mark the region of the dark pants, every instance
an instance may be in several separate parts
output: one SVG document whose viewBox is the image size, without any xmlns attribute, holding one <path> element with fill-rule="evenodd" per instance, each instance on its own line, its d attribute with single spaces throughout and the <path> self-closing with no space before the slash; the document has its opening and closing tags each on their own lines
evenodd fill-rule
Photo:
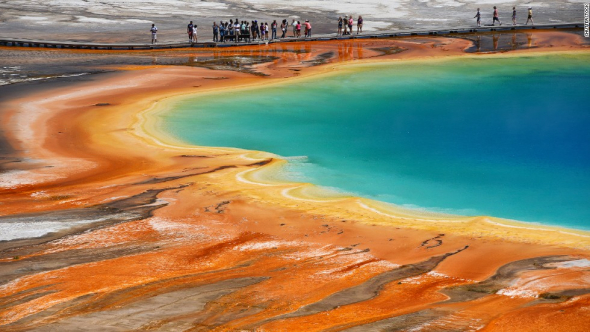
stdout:
<svg viewBox="0 0 590 332">
<path fill-rule="evenodd" d="M 219 32 L 215 31 L 213 33 L 213 40 L 214 42 L 218 42 L 218 33 Z"/>
<path fill-rule="evenodd" d="M 273 28 L 272 31 L 271 39 L 276 39 L 277 37 L 277 29 L 275 28 Z"/>
</svg>

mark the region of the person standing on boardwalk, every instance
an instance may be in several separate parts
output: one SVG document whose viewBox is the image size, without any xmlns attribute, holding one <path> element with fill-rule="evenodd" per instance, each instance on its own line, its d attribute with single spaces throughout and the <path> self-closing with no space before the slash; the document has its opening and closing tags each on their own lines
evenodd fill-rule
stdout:
<svg viewBox="0 0 590 332">
<path fill-rule="evenodd" d="M 251 25 L 250 28 L 251 32 L 251 36 L 252 40 L 255 40 L 257 36 L 256 33 L 256 29 L 257 23 L 255 21 L 251 21 Z"/>
<path fill-rule="evenodd" d="M 340 36 L 342 35 L 343 20 L 342 17 L 339 17 L 338 22 L 338 30 L 337 35 Z"/>
<path fill-rule="evenodd" d="M 292 22 L 293 37 L 296 37 L 297 35 L 296 30 L 297 24 L 297 20 L 296 22 L 294 18 Z"/>
<path fill-rule="evenodd" d="M 272 32 L 271 39 L 277 39 L 277 24 L 276 20 L 273 20 L 272 24 L 271 22 L 271 26 Z"/>
<path fill-rule="evenodd" d="M 353 29 L 352 31 L 353 24 L 354 22 L 353 17 L 354 16 L 350 15 L 348 23 L 349 34 L 353 35 L 352 34 Z"/>
<path fill-rule="evenodd" d="M 513 8 L 512 17 L 512 21 L 514 27 L 516 24 L 516 10 L 514 6 Z"/>
<path fill-rule="evenodd" d="M 193 43 L 196 43 L 197 41 L 197 25 L 195 25 L 197 24 L 193 25 L 193 32 L 192 36 L 193 40 L 192 38 Z"/>
<path fill-rule="evenodd" d="M 533 17 L 532 19 L 533 14 L 532 11 L 532 7 L 529 7 L 528 10 L 528 15 L 527 20 L 525 24 L 526 25 L 528 25 L 529 19 L 532 24 L 534 27 Z"/>
<path fill-rule="evenodd" d="M 217 22 L 214 22 L 212 27 L 213 31 L 213 42 L 218 42 L 219 40 L 218 36 L 219 34 L 219 28 L 216 23 Z"/>
<path fill-rule="evenodd" d="M 348 18 L 348 17 L 346 14 L 343 20 L 343 34 L 341 35 L 347 35 Z"/>
<path fill-rule="evenodd" d="M 287 28 L 289 25 L 287 22 L 287 20 L 283 20 L 283 22 L 281 22 L 281 31 L 283 31 L 283 35 L 282 33 L 281 38 L 285 38 L 285 36 L 287 33 Z"/>
<path fill-rule="evenodd" d="M 192 42 L 193 36 L 192 38 L 193 30 L 193 20 L 192 22 L 191 20 L 187 26 L 187 31 L 189 42 L 190 43 Z"/>
<path fill-rule="evenodd" d="M 261 22 L 259 27 L 260 35 L 260 40 L 264 40 L 265 38 L 265 27 L 263 22 Z"/>
<path fill-rule="evenodd" d="M 151 31 L 152 39 L 151 44 L 157 43 L 157 36 L 156 34 L 158 29 L 157 28 L 154 23 L 152 26 L 150 30 Z"/>
<path fill-rule="evenodd" d="M 361 17 L 360 14 L 357 20 L 357 34 L 362 33 L 363 21 L 362 15 Z"/>
<path fill-rule="evenodd" d="M 301 34 L 301 25 L 300 21 L 297 21 L 296 28 L 296 37 L 299 38 Z"/>
<path fill-rule="evenodd" d="M 498 21 L 501 27 L 502 24 L 500 20 L 499 19 L 498 11 L 496 6 L 492 7 L 494 8 L 493 15 L 493 21 L 492 26 L 494 26 L 496 21 Z"/>
<path fill-rule="evenodd" d="M 310 23 L 309 20 L 306 20 L 305 23 L 305 30 L 306 32 L 305 37 L 308 38 L 308 37 L 311 38 L 311 28 L 312 28 Z"/>
<path fill-rule="evenodd" d="M 227 33 L 226 24 L 222 21 L 220 21 L 219 32 L 220 30 L 220 40 L 221 42 L 225 42 L 225 37 Z"/>
<path fill-rule="evenodd" d="M 241 26 L 237 18 L 234 24 L 235 38 L 234 38 L 236 43 L 238 42 L 239 38 L 239 37 Z"/>
<path fill-rule="evenodd" d="M 481 19 L 480 8 L 477 8 L 477 12 L 475 16 L 473 17 L 476 18 L 477 18 L 477 26 L 479 27 L 481 26 L 480 17 Z"/>
</svg>

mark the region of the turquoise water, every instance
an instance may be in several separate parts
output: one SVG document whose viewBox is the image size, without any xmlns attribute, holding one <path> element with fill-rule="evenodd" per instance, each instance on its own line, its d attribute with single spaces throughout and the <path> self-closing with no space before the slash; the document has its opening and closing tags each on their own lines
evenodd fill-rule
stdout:
<svg viewBox="0 0 590 332">
<path fill-rule="evenodd" d="M 198 145 L 232 147 L 271 152 L 286 157 L 291 161 L 283 176 L 289 180 L 309 182 L 354 194 L 411 208 L 462 215 L 483 215 L 590 230 L 590 55 L 551 55 L 535 57 L 505 58 L 472 58 L 430 62 L 366 65 L 350 68 L 332 76 L 296 81 L 283 85 L 194 97 L 175 105 L 174 110 L 162 116 L 164 129 L 183 140 Z"/>
</svg>

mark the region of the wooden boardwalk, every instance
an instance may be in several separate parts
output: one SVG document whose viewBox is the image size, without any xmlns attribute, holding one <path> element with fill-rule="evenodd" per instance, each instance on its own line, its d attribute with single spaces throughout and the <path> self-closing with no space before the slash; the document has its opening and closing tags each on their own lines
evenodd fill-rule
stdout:
<svg viewBox="0 0 590 332">
<path fill-rule="evenodd" d="M 583 29 L 584 23 L 560 23 L 558 24 L 542 24 L 533 26 L 521 25 L 514 26 L 510 25 L 497 26 L 465 27 L 448 29 L 412 30 L 402 30 L 383 32 L 371 32 L 358 35 L 337 36 L 336 34 L 322 34 L 316 35 L 311 38 L 296 38 L 290 37 L 268 41 L 234 42 L 219 43 L 211 42 L 195 43 L 179 42 L 152 44 L 146 43 L 125 43 L 119 44 L 66 41 L 50 41 L 0 37 L 0 46 L 26 47 L 47 48 L 72 49 L 113 50 L 142 50 L 161 49 L 184 48 L 203 48 L 230 47 L 250 45 L 265 45 L 269 43 L 280 43 L 285 42 L 308 41 L 343 40 L 354 39 L 383 38 L 389 38 L 409 36 L 446 35 L 459 34 L 469 34 L 483 32 L 492 32 L 496 31 L 500 32 L 535 29 L 539 30 L 556 29 Z M 146 40 L 149 39 L 149 34 L 146 34 Z"/>
</svg>

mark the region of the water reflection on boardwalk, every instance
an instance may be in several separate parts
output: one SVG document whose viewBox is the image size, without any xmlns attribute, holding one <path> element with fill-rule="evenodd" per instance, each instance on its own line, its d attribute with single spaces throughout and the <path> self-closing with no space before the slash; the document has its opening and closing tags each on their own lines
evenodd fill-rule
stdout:
<svg viewBox="0 0 590 332">
<path fill-rule="evenodd" d="M 578 43 L 587 44 L 589 41 L 581 37 L 582 30 L 558 31 L 517 31 L 502 32 L 494 31 L 458 35 L 454 34 L 433 36 L 416 36 L 376 39 L 349 39 L 325 41 L 276 43 L 257 45 L 214 48 L 190 48 L 151 50 L 109 50 L 92 50 L 0 47 L 0 85 L 10 84 L 35 80 L 84 75 L 91 73 L 110 71 L 137 66 L 181 66 L 202 67 L 212 69 L 238 71 L 263 76 L 267 75 L 265 68 L 274 69 L 282 67 L 296 76 L 301 67 L 315 66 L 334 61 L 348 61 L 375 58 L 397 58 L 407 50 L 409 45 L 430 45 L 433 50 L 437 48 L 447 52 L 445 38 L 467 40 L 472 43 L 466 45 L 465 52 L 471 53 L 500 52 L 535 48 L 539 46 L 559 46 L 567 39 L 578 38 Z"/>
</svg>

